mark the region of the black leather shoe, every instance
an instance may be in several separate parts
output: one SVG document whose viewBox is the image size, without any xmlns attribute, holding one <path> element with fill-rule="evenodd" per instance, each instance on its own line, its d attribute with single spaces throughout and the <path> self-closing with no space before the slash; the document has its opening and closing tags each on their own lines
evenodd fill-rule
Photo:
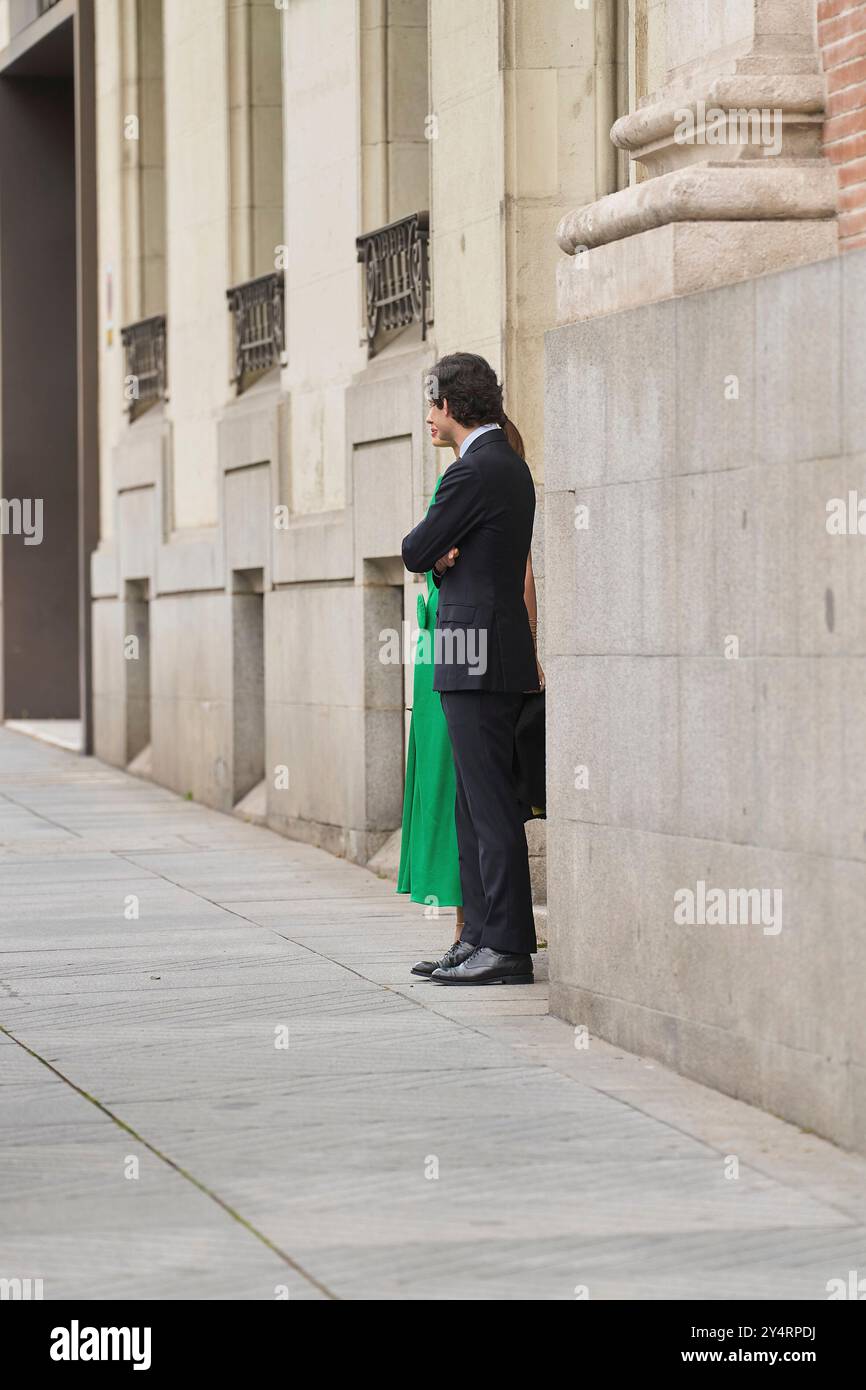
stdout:
<svg viewBox="0 0 866 1390">
<path fill-rule="evenodd" d="M 441 966 L 435 969 L 430 978 L 436 984 L 455 985 L 532 984 L 534 976 L 531 956 L 497 952 L 491 948 L 480 947 L 473 954 L 454 966 Z"/>
<path fill-rule="evenodd" d="M 454 943 L 440 960 L 432 961 L 419 961 L 411 969 L 411 973 L 429 978 L 437 968 L 450 968 L 469 958 L 478 948 L 470 943 L 459 940 Z"/>
</svg>

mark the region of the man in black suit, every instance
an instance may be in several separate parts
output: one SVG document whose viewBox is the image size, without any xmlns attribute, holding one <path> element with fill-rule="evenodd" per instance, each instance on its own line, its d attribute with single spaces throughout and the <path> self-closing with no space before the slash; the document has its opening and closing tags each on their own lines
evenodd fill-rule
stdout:
<svg viewBox="0 0 866 1390">
<path fill-rule="evenodd" d="M 439 690 L 451 740 L 456 773 L 456 823 L 464 913 L 463 934 L 439 964 L 421 961 L 413 970 L 440 984 L 532 983 L 536 944 L 525 833 L 513 775 L 514 730 L 525 692 L 538 689 L 538 669 L 524 596 L 525 569 L 533 531 L 535 492 L 529 468 L 506 442 L 501 388 L 489 363 L 474 354 L 458 353 L 441 358 L 428 377 L 429 423 L 433 436 L 460 449 L 460 456 L 446 469 L 427 515 L 402 542 L 402 558 L 410 572 L 431 570 L 440 593 L 434 644 L 434 690 Z"/>
</svg>

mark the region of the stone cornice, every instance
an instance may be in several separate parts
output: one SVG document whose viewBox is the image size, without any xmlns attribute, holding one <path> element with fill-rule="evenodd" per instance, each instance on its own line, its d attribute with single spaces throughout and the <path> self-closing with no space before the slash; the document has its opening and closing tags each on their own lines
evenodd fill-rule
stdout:
<svg viewBox="0 0 866 1390">
<path fill-rule="evenodd" d="M 805 161 L 799 165 L 784 164 L 690 165 L 642 182 L 565 215 L 557 228 L 557 241 L 568 255 L 672 222 L 833 218 L 836 213 L 837 182 L 831 164 L 818 161 Z"/>
</svg>

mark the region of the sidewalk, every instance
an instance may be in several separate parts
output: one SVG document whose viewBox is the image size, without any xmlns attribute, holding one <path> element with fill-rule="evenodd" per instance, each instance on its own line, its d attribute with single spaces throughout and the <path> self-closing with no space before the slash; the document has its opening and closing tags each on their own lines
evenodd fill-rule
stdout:
<svg viewBox="0 0 866 1390">
<path fill-rule="evenodd" d="M 826 1281 L 866 1270 L 866 1161 L 597 1040 L 577 1051 L 572 1028 L 546 1015 L 545 986 L 456 991 L 412 981 L 411 961 L 447 944 L 451 920 L 435 923 L 367 871 L 200 806 L 100 764 L 0 728 L 0 1278 L 43 1278 L 45 1298 L 176 1298 L 293 1299 L 574 1299 L 577 1285 L 601 1298 L 827 1298 Z M 724 1176 L 729 1154 L 739 1159 L 739 1178 Z"/>
</svg>

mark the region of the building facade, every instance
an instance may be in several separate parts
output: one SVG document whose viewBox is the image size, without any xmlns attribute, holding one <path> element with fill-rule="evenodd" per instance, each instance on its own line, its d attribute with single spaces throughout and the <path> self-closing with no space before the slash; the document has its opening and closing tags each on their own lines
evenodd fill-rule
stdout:
<svg viewBox="0 0 866 1390">
<path fill-rule="evenodd" d="M 399 543 L 425 508 L 443 461 L 424 431 L 423 378 L 438 355 L 461 348 L 484 353 L 504 378 L 507 410 L 522 431 L 540 498 L 533 555 L 548 692 L 548 824 L 530 826 L 534 890 L 550 954 L 553 1009 L 578 1025 L 854 1147 L 864 1148 L 864 656 L 862 543 L 829 530 L 827 504 L 863 489 L 866 286 L 866 3 L 856 0 L 284 0 L 92 0 L 97 256 L 80 339 L 99 372 L 76 465 L 98 498 L 77 507 L 92 593 L 77 589 L 93 637 L 81 699 L 86 746 L 107 762 L 387 873 L 399 836 L 412 671 L 387 638 L 413 628 L 419 580 L 403 573 Z M 0 8 L 0 64 L 19 21 L 10 0 Z M 3 280 L 3 342 L 17 331 Z"/>
<path fill-rule="evenodd" d="M 543 334 L 555 321 L 556 224 L 569 208 L 606 190 L 616 163 L 600 145 L 589 85 L 616 86 L 616 51 L 594 15 L 568 6 L 550 24 L 545 4 L 410 0 L 183 0 L 100 0 L 96 7 L 99 178 L 101 533 L 94 559 L 94 748 L 98 756 L 227 811 L 241 804 L 273 827 L 359 861 L 389 865 L 399 836 L 412 666 L 387 660 L 386 634 L 414 627 L 419 584 L 401 567 L 401 539 L 422 513 L 443 463 L 424 431 L 423 377 L 438 354 L 461 347 L 482 352 L 505 375 L 508 409 L 523 431 L 539 488 L 543 477 Z M 543 829 L 533 828 L 536 897 L 544 901 Z M 544 584 L 540 535 L 534 563 L 540 592 Z"/>
</svg>

